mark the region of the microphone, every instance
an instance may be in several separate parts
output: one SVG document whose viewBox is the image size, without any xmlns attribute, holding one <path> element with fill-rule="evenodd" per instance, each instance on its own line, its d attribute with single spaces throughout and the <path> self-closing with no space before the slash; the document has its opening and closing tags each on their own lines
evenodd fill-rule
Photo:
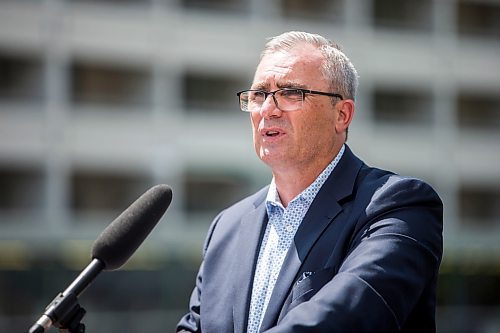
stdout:
<svg viewBox="0 0 500 333">
<path fill-rule="evenodd" d="M 70 328 L 70 332 L 84 332 L 84 325 L 79 323 L 85 314 L 85 310 L 79 306 L 77 298 L 96 277 L 103 270 L 114 270 L 119 268 L 130 258 L 156 225 L 167 209 L 172 199 L 172 190 L 168 185 L 162 184 L 153 187 L 144 193 L 103 230 L 92 246 L 92 261 L 67 288 L 64 292 L 58 294 L 54 300 L 47 306 L 44 313 L 36 323 L 30 328 L 29 333 L 43 333 L 52 326 L 64 329 Z"/>
<path fill-rule="evenodd" d="M 104 270 L 114 270 L 122 266 L 131 256 L 137 249 L 152 230 L 163 215 L 170 204 L 172 197 L 172 193 L 171 188 L 167 185 L 157 185 L 150 189 L 146 192 L 123 212 L 103 231 L 94 243 L 92 249 L 92 257 L 101 260 L 104 264 Z"/>
</svg>

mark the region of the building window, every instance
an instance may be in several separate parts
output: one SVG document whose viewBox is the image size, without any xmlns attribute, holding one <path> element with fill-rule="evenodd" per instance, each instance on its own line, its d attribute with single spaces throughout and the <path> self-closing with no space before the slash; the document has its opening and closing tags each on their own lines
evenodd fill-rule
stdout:
<svg viewBox="0 0 500 333">
<path fill-rule="evenodd" d="M 190 171 L 185 174 L 185 182 L 184 186 L 185 198 L 184 202 L 187 213 L 201 213 L 214 214 L 241 199 L 242 199 L 249 187 L 247 182 L 243 177 L 226 173 L 212 172 Z"/>
<path fill-rule="evenodd" d="M 115 5 L 121 5 L 119 6 L 128 5 L 132 6 L 139 5 L 147 5 L 151 3 L 151 2 L 156 0 L 66 0 L 67 2 L 80 3 L 86 3 L 104 5 L 108 4 Z"/>
<path fill-rule="evenodd" d="M 466 185 L 461 188 L 459 194 L 459 201 L 460 213 L 463 223 L 468 224 L 487 227 L 500 222 L 500 186 L 482 187 L 471 185 Z"/>
<path fill-rule="evenodd" d="M 459 1 L 458 6 L 458 19 L 457 17 L 458 25 L 458 31 L 460 35 L 480 36 L 500 38 L 500 4 L 492 2 L 468 1 Z"/>
<path fill-rule="evenodd" d="M 180 0 L 181 4 L 184 8 L 191 9 L 213 10 L 219 12 L 241 12 L 247 9 L 248 2 L 241 0 Z"/>
<path fill-rule="evenodd" d="M 389 28 L 430 31 L 432 28 L 432 0 L 422 0 L 418 1 L 410 0 L 373 0 L 373 21 L 376 27 Z"/>
<path fill-rule="evenodd" d="M 13 211 L 38 210 L 42 209 L 45 203 L 45 180 L 43 170 L 26 167 L 14 167 L 0 166 L 0 210 Z"/>
<path fill-rule="evenodd" d="M 74 63 L 71 68 L 71 99 L 76 105 L 83 106 L 118 107 L 146 107 L 151 105 L 152 95 L 152 82 L 151 73 L 143 69 L 126 67 L 99 65 L 87 63 Z"/>
<path fill-rule="evenodd" d="M 185 107 L 188 111 L 196 111 L 203 110 L 237 112 L 239 109 L 236 92 L 245 88 L 244 81 L 234 77 L 222 76 L 199 73 L 187 73 L 183 79 L 183 88 L 184 96 L 183 96 Z"/>
<path fill-rule="evenodd" d="M 375 91 L 373 101 L 374 118 L 377 122 L 384 123 L 393 123 L 409 125 L 429 125 L 432 121 L 432 103 L 431 92 L 427 92 L 412 90 L 392 90 L 385 88 L 380 88 Z"/>
<path fill-rule="evenodd" d="M 460 128 L 465 129 L 488 130 L 498 132 L 500 129 L 500 97 L 497 96 L 500 92 L 496 95 L 473 94 L 461 93 L 458 98 L 458 120 Z"/>
<path fill-rule="evenodd" d="M 43 65 L 40 60 L 32 57 L 26 57 L 4 54 L 0 54 L 0 100 L 10 102 L 39 102 L 42 98 L 44 94 L 43 81 L 44 81 L 43 72 Z"/>
<path fill-rule="evenodd" d="M 73 211 L 77 214 L 99 212 L 118 214 L 123 211 L 148 189 L 151 183 L 148 177 L 141 175 L 126 173 L 103 171 L 82 171 L 78 170 L 72 175 L 71 184 L 71 206 Z"/>
<path fill-rule="evenodd" d="M 343 17 L 342 12 L 342 1 L 337 0 L 333 1 L 327 0 L 282 0 L 282 12 L 284 17 L 289 18 L 316 19 L 340 20 Z"/>
</svg>

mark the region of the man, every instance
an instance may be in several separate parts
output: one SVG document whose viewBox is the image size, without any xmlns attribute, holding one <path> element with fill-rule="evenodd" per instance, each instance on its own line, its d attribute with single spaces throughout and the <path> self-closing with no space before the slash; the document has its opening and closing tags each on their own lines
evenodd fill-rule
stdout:
<svg viewBox="0 0 500 333">
<path fill-rule="evenodd" d="M 321 36 L 300 32 L 288 32 L 272 39 L 266 44 L 250 90 L 239 92 L 241 110 L 250 112 L 255 150 L 260 159 L 271 168 L 273 179 L 269 186 L 221 212 L 211 225 L 204 248 L 204 257 L 190 301 L 190 310 L 177 325 L 177 332 L 231 333 L 282 332 L 420 332 L 435 332 L 436 281 L 442 254 L 442 203 L 432 188 L 419 180 L 402 177 L 386 171 L 369 167 L 354 155 L 345 143 L 348 129 L 354 115 L 357 74 L 353 65 L 337 46 Z"/>
</svg>

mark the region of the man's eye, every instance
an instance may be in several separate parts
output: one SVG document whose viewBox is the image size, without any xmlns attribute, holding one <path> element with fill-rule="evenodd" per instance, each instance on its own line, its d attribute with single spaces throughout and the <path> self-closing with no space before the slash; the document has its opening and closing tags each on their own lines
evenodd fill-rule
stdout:
<svg viewBox="0 0 500 333">
<path fill-rule="evenodd" d="M 285 90 L 281 91 L 281 95 L 286 98 L 293 99 L 301 99 L 302 97 L 302 93 L 300 90 L 296 90 L 290 89 L 292 90 Z"/>
<path fill-rule="evenodd" d="M 249 99 L 253 101 L 261 101 L 265 99 L 265 94 L 261 92 L 251 92 L 249 96 Z"/>
</svg>

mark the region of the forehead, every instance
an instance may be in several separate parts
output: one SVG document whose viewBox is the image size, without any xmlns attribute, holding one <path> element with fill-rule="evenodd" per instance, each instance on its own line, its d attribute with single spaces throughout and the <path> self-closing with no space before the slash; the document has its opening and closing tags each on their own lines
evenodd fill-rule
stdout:
<svg viewBox="0 0 500 333">
<path fill-rule="evenodd" d="M 303 44 L 288 50 L 282 50 L 273 52 L 265 55 L 261 60 L 256 70 L 252 87 L 255 88 L 270 89 L 276 87 L 288 86 L 293 85 L 298 87 L 302 86 L 310 89 L 323 87 L 326 83 L 321 67 L 324 58 L 320 51 L 312 45 Z"/>
</svg>

